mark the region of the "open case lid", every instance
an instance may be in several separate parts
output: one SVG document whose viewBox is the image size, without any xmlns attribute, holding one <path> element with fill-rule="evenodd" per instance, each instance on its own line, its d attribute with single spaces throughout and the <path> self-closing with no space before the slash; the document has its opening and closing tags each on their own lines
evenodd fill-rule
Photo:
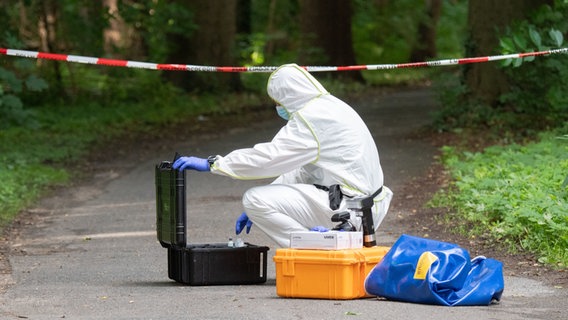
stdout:
<svg viewBox="0 0 568 320">
<path fill-rule="evenodd" d="M 187 242 L 186 225 L 186 172 L 172 169 L 172 164 L 178 159 L 180 154 L 176 153 L 173 161 L 163 161 L 155 167 L 156 205 L 156 218 L 157 238 L 162 246 L 168 248 L 174 246 L 185 247 Z"/>
</svg>

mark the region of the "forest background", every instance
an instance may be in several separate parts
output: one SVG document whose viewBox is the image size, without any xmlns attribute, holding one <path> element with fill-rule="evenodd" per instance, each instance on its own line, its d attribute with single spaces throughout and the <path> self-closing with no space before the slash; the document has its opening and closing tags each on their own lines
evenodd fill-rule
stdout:
<svg viewBox="0 0 568 320">
<path fill-rule="evenodd" d="M 0 48 L 6 48 L 161 63 L 225 66 L 275 66 L 293 61 L 301 65 L 346 65 L 399 63 L 547 50 L 564 47 L 568 28 L 568 0 L 370 0 L 230 0 L 226 1 L 106 0 L 22 0 L 14 1 L 0 0 Z M 338 72 L 317 75 L 331 91 L 337 94 L 362 94 L 394 86 L 430 85 L 438 92 L 442 109 L 435 116 L 432 132 L 449 132 L 460 137 L 459 142 L 444 147 L 442 161 L 451 175 L 452 183 L 438 193 L 429 205 L 448 207 L 451 222 L 465 221 L 455 230 L 503 242 L 512 250 L 532 251 L 542 263 L 565 269 L 568 262 L 568 145 L 566 121 L 568 117 L 568 55 L 558 55 L 436 68 Z M 72 167 L 96 147 L 125 136 L 151 134 L 189 118 L 258 112 L 260 106 L 270 105 L 265 93 L 266 74 L 159 71 L 106 67 L 0 56 L 0 225 L 4 226 L 52 187 L 71 184 Z"/>
</svg>

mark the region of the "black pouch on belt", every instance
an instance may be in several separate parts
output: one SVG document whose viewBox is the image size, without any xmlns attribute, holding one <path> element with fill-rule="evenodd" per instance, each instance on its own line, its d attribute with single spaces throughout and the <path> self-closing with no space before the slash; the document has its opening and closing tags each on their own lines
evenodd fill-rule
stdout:
<svg viewBox="0 0 568 320">
<path fill-rule="evenodd" d="M 317 188 L 328 192 L 329 204 L 330 208 L 333 210 L 337 210 L 340 206 L 343 196 L 341 189 L 339 184 L 332 185 L 329 187 L 315 184 L 313 185 Z"/>
<path fill-rule="evenodd" d="M 336 184 L 335 185 L 331 185 L 329 188 L 329 196 L 330 208 L 333 210 L 337 210 L 340 206 L 343 196 L 343 195 L 341 191 L 340 185 Z"/>
</svg>

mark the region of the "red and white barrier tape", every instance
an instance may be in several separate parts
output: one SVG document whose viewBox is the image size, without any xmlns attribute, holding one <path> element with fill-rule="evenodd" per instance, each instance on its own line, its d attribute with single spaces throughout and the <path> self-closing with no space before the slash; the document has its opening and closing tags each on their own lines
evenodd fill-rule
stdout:
<svg viewBox="0 0 568 320">
<path fill-rule="evenodd" d="M 277 66 L 260 66 L 242 67 L 220 66 L 209 66 L 174 64 L 161 64 L 132 61 L 111 59 L 41 52 L 0 48 L 0 55 L 13 56 L 40 59 L 57 60 L 71 62 L 109 66 L 147 69 L 156 70 L 190 71 L 199 72 L 271 72 L 277 69 Z M 469 58 L 438 60 L 435 61 L 393 64 L 358 65 L 348 66 L 303 66 L 308 72 L 339 71 L 374 70 L 397 69 L 403 68 L 426 67 L 444 66 L 475 63 L 485 62 L 509 59 L 514 59 L 533 56 L 539 56 L 563 53 L 568 53 L 568 48 L 561 48 L 545 51 L 521 53 L 502 55 Z"/>
</svg>

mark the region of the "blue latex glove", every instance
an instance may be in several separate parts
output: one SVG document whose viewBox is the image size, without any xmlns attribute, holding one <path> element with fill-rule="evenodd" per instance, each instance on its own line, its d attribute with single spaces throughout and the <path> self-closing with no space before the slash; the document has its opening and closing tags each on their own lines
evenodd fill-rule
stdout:
<svg viewBox="0 0 568 320">
<path fill-rule="evenodd" d="M 190 156 L 191 157 L 181 157 L 176 160 L 171 168 L 181 171 L 188 169 L 199 171 L 210 171 L 210 167 L 209 163 L 207 159 L 194 157 Z"/>
<path fill-rule="evenodd" d="M 246 225 L 246 231 L 247 235 L 249 233 L 253 223 L 252 222 L 248 217 L 245 212 L 243 212 L 236 221 L 236 226 L 235 230 L 237 235 L 241 233 L 243 230 Z"/>
<path fill-rule="evenodd" d="M 312 231 L 325 232 L 329 231 L 329 229 L 325 227 L 321 226 L 316 226 L 314 227 L 313 227 L 309 230 Z"/>
</svg>

